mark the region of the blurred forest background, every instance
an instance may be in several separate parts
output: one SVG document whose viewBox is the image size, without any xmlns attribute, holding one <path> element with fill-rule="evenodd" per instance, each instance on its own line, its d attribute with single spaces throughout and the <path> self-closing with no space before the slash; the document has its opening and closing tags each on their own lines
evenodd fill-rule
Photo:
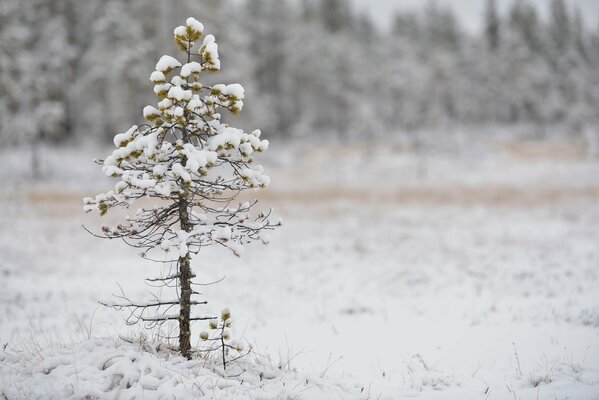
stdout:
<svg viewBox="0 0 599 400">
<path fill-rule="evenodd" d="M 77 141 L 108 142 L 113 135 L 142 120 L 141 107 L 156 102 L 148 78 L 158 57 L 165 53 L 175 53 L 171 30 L 189 15 L 204 21 L 207 31 L 214 33 L 220 46 L 223 69 L 217 80 L 245 85 L 247 100 L 240 125 L 247 129 L 261 127 L 267 136 L 280 138 L 309 137 L 343 142 L 389 140 L 421 130 L 469 126 L 485 136 L 483 126 L 497 125 L 526 126 L 528 134 L 540 138 L 553 133 L 584 138 L 599 121 L 599 28 L 584 26 L 580 11 L 563 0 L 551 0 L 549 18 L 541 18 L 538 10 L 525 0 L 514 1 L 507 13 L 499 14 L 493 0 L 488 0 L 482 31 L 475 33 L 465 30 L 452 10 L 430 3 L 419 13 L 397 13 L 389 31 L 379 28 L 366 16 L 353 11 L 348 1 L 342 0 L 227 0 L 176 0 L 170 1 L 124 0 L 86 1 L 74 0 L 3 0 L 0 4 L 0 144 Z"/>
</svg>

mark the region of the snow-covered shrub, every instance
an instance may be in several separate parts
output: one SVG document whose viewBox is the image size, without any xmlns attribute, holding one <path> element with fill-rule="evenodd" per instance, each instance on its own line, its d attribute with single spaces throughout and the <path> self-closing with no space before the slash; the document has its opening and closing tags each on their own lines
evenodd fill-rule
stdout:
<svg viewBox="0 0 599 400">
<path fill-rule="evenodd" d="M 168 55 L 161 57 L 150 77 L 158 102 L 156 106 L 147 105 L 142 111 L 147 123 L 139 126 L 135 125 L 114 137 L 115 150 L 101 162 L 104 174 L 117 180 L 114 189 L 84 200 L 84 211 L 97 211 L 102 216 L 115 207 L 131 207 L 138 199 L 153 198 L 160 201 L 154 208 L 138 208 L 134 214 L 115 226 L 103 226 L 100 238 L 122 238 L 127 244 L 141 249 L 143 258 L 164 259 L 177 263 L 177 273 L 158 279 L 166 285 L 174 283 L 178 286 L 179 299 L 139 303 L 109 304 L 118 308 L 129 308 L 137 320 L 156 324 L 171 320 L 179 322 L 179 350 L 185 356 L 190 356 L 190 321 L 212 318 L 204 316 L 195 317 L 190 314 L 191 305 L 206 304 L 193 298 L 191 258 L 206 246 L 217 245 L 227 248 L 238 256 L 242 254 L 242 245 L 257 240 L 267 243 L 265 232 L 281 224 L 270 219 L 270 212 L 250 215 L 256 201 L 233 205 L 233 200 L 241 191 L 266 187 L 271 180 L 260 165 L 254 165 L 254 156 L 268 149 L 269 142 L 261 138 L 260 129 L 249 133 L 221 122 L 221 108 L 236 114 L 243 109 L 244 89 L 240 84 L 205 85 L 199 80 L 204 74 L 221 70 L 218 48 L 213 34 L 203 37 L 204 26 L 194 18 L 188 18 L 185 25 L 173 30 L 177 46 L 185 54 L 182 61 Z M 148 316 L 146 310 L 162 307 L 163 312 Z M 179 305 L 179 312 L 171 315 L 165 311 Z"/>
</svg>

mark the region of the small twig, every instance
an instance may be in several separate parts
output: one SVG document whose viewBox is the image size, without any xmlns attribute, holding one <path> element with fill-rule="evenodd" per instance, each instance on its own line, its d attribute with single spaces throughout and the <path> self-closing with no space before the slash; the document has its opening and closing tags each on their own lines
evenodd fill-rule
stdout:
<svg viewBox="0 0 599 400">
<path fill-rule="evenodd" d="M 515 357 L 517 362 L 518 372 L 518 378 L 521 378 L 522 374 L 521 366 L 520 363 L 517 350 L 515 344 L 515 342 L 513 342 L 513 345 Z"/>
</svg>

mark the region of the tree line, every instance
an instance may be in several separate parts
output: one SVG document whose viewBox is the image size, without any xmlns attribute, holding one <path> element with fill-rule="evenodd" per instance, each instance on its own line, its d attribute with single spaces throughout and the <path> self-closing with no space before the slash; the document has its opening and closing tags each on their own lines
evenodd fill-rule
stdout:
<svg viewBox="0 0 599 400">
<path fill-rule="evenodd" d="M 431 2 L 420 11 L 396 13 L 390 30 L 378 27 L 376 22 L 352 9 L 347 0 L 168 0 L 27 0 L 4 0 L 0 6 L 0 144 L 34 141 L 63 141 L 69 139 L 106 141 L 138 118 L 140 109 L 151 101 L 153 93 L 147 89 L 147 79 L 154 59 L 173 50 L 171 26 L 190 14 L 202 19 L 222 47 L 223 81 L 243 83 L 250 99 L 238 124 L 245 127 L 261 126 L 266 136 L 331 138 L 349 140 L 385 138 L 400 132 L 457 125 L 482 126 L 488 125 L 529 124 L 536 127 L 563 126 L 569 135 L 597 123 L 599 98 L 599 30 L 585 26 L 580 11 L 563 0 L 551 0 L 548 18 L 541 18 L 538 10 L 526 0 L 516 0 L 506 13 L 499 13 L 493 0 L 487 1 L 483 27 L 478 33 L 465 31 L 454 11 Z"/>
</svg>

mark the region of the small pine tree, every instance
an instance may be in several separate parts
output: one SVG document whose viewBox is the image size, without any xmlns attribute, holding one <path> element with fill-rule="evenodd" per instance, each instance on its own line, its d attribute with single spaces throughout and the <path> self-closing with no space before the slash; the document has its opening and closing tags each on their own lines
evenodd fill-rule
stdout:
<svg viewBox="0 0 599 400">
<path fill-rule="evenodd" d="M 199 334 L 201 340 L 208 343 L 207 347 L 202 351 L 207 352 L 219 352 L 223 366 L 225 370 L 227 363 L 235 360 L 247 354 L 247 352 L 243 354 L 244 347 L 243 343 L 237 340 L 233 341 L 231 339 L 231 335 L 229 330 L 232 326 L 232 319 L 230 311 L 228 309 L 224 309 L 221 313 L 220 320 L 211 320 L 208 324 L 210 331 L 203 331 Z M 231 359 L 227 362 L 227 356 Z M 232 359 L 231 356 L 231 352 L 233 352 Z"/>
<path fill-rule="evenodd" d="M 135 214 L 116 226 L 103 226 L 99 238 L 122 238 L 126 243 L 140 249 L 142 257 L 157 259 L 153 254 L 166 252 L 177 265 L 176 273 L 158 279 L 166 285 L 173 281 L 178 287 L 178 299 L 169 301 L 157 299 L 148 303 L 110 304 L 118 308 L 130 308 L 139 312 L 137 322 L 163 323 L 170 320 L 178 320 L 180 353 L 190 358 L 191 321 L 209 318 L 191 316 L 191 306 L 206 303 L 193 300 L 192 280 L 195 276 L 191 264 L 192 256 L 206 246 L 220 245 L 240 256 L 243 244 L 258 240 L 268 243 L 265 231 L 273 229 L 281 223 L 269 220 L 270 212 L 251 217 L 250 212 L 256 201 L 232 206 L 232 201 L 241 191 L 266 187 L 271 179 L 264 174 L 261 166 L 253 166 L 255 154 L 266 150 L 270 142 L 260 139 L 260 130 L 249 133 L 222 123 L 219 108 L 235 113 L 241 112 L 245 90 L 240 84 L 206 86 L 199 81 L 205 73 L 220 71 L 218 48 L 213 35 L 205 36 L 198 49 L 193 50 L 203 35 L 204 26 L 194 18 L 188 18 L 185 26 L 179 26 L 174 31 L 176 44 L 185 55 L 184 63 L 168 55 L 162 56 L 150 78 L 154 85 L 154 93 L 160 98 L 157 107 L 145 106 L 143 114 L 148 123 L 140 126 L 135 125 L 125 132 L 114 136 L 115 151 L 101 162 L 106 176 L 118 179 L 114 189 L 91 198 L 84 198 L 84 211 L 96 210 L 102 216 L 115 207 L 130 207 L 138 200 L 148 198 L 159 199 L 159 205 L 152 208 L 139 208 Z M 144 313 L 148 309 L 173 305 L 179 308 L 179 314 L 148 315 Z"/>
</svg>

